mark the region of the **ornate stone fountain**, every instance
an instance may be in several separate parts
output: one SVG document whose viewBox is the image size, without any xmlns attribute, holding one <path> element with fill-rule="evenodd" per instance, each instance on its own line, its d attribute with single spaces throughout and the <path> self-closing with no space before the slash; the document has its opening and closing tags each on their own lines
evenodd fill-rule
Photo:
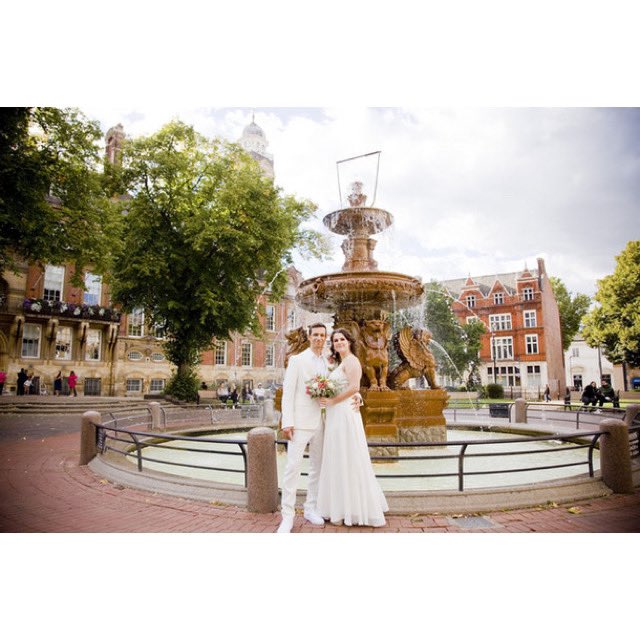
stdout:
<svg viewBox="0 0 640 640">
<path fill-rule="evenodd" d="M 448 400 L 448 394 L 437 386 L 435 380 L 435 361 L 429 349 L 430 332 L 405 327 L 392 337 L 388 314 L 392 312 L 418 305 L 424 293 L 421 281 L 407 275 L 379 270 L 372 254 L 377 242 L 371 236 L 383 231 L 393 223 L 392 214 L 382 209 L 365 206 L 367 197 L 362 193 L 362 183 L 356 181 L 348 198 L 349 206 L 324 216 L 323 223 L 331 231 L 347 237 L 342 243 L 345 262 L 340 273 L 327 274 L 302 281 L 297 294 L 297 302 L 304 309 L 315 312 L 334 313 L 334 328 L 344 327 L 356 338 L 358 355 L 363 367 L 361 390 L 365 402 L 362 412 L 368 439 L 378 441 L 446 441 L 446 431 L 443 410 Z M 409 379 L 425 375 L 431 389 L 414 390 L 407 387 Z M 391 340 L 402 363 L 389 372 L 388 345 Z"/>
</svg>

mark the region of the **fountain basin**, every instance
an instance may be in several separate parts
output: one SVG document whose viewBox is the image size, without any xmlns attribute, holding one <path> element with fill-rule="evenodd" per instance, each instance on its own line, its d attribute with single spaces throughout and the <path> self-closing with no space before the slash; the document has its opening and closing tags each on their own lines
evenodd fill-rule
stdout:
<svg viewBox="0 0 640 640">
<path fill-rule="evenodd" d="M 337 309 L 342 314 L 350 310 L 366 316 L 367 308 L 389 312 L 418 305 L 423 294 L 423 283 L 416 278 L 402 274 L 382 271 L 350 271 L 319 276 L 303 281 L 299 287 L 296 300 L 304 309 L 320 313 L 335 313 Z"/>
</svg>

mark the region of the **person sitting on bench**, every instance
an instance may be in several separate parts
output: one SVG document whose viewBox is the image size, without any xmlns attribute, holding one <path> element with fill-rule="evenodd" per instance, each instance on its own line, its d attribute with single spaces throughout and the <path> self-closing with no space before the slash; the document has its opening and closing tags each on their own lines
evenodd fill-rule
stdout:
<svg viewBox="0 0 640 640">
<path fill-rule="evenodd" d="M 598 400 L 598 390 L 595 381 L 593 381 L 585 387 L 581 397 L 581 402 L 583 402 L 585 408 L 591 404 L 594 408 Z"/>
<path fill-rule="evenodd" d="M 597 398 L 598 398 L 599 407 L 602 407 L 605 402 L 615 403 L 615 392 L 613 388 L 606 380 L 602 380 L 602 386 L 598 390 Z"/>
</svg>

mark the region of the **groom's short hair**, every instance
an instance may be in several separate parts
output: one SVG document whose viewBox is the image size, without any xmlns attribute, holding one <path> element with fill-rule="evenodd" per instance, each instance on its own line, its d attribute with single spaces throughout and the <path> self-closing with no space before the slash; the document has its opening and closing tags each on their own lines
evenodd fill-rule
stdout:
<svg viewBox="0 0 640 640">
<path fill-rule="evenodd" d="M 320 328 L 324 329 L 326 336 L 327 330 L 326 326 L 322 323 L 315 323 L 311 325 L 310 325 L 308 329 L 308 334 L 311 335 L 313 329 L 316 328 Z"/>
</svg>

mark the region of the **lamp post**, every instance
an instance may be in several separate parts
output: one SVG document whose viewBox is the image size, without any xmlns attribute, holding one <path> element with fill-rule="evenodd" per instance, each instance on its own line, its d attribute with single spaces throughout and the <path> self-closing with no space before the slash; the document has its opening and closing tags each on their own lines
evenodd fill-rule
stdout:
<svg viewBox="0 0 640 640">
<path fill-rule="evenodd" d="M 599 343 L 597 347 L 598 358 L 599 378 L 600 381 L 602 381 L 602 371 L 601 350 L 601 346 Z"/>
<path fill-rule="evenodd" d="M 491 333 L 490 342 L 492 354 L 493 366 L 493 378 L 494 384 L 497 383 L 497 379 L 496 352 L 495 335 L 492 329 Z"/>
</svg>

